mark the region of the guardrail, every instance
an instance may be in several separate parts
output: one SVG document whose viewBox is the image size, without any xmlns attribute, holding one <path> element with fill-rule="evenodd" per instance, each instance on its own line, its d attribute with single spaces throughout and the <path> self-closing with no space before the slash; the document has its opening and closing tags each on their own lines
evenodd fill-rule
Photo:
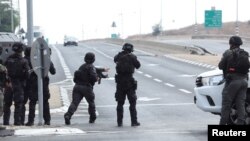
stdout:
<svg viewBox="0 0 250 141">
<path fill-rule="evenodd" d="M 115 44 L 122 46 L 123 43 L 128 42 L 132 43 L 135 47 L 138 46 L 148 46 L 160 48 L 164 48 L 173 49 L 179 51 L 188 53 L 192 54 L 205 55 L 205 53 L 213 54 L 211 53 L 210 53 L 204 49 L 200 47 L 196 46 L 187 46 L 175 45 L 161 42 L 153 41 L 143 40 L 139 40 L 117 39 L 108 38 L 104 41 Z"/>
</svg>

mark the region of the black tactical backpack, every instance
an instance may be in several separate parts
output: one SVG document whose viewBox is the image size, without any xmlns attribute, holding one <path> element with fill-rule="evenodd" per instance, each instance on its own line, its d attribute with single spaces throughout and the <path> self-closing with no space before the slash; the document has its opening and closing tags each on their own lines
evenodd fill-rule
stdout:
<svg viewBox="0 0 250 141">
<path fill-rule="evenodd" d="M 228 66 L 227 69 L 229 73 L 236 73 L 247 74 L 249 71 L 250 64 L 249 61 L 249 56 L 248 52 L 247 52 L 242 49 L 236 51 L 232 51 L 232 58 L 231 56 L 228 62 Z"/>
<path fill-rule="evenodd" d="M 8 76 L 10 76 L 12 78 L 21 78 L 25 77 L 24 70 L 24 60 L 19 58 L 9 58 L 6 63 L 6 67 L 8 71 Z"/>
<path fill-rule="evenodd" d="M 133 62 L 131 55 L 132 54 L 126 54 L 122 56 L 118 59 L 118 61 L 116 67 L 117 73 L 120 74 L 130 74 L 134 73 L 134 66 L 132 60 Z"/>
</svg>

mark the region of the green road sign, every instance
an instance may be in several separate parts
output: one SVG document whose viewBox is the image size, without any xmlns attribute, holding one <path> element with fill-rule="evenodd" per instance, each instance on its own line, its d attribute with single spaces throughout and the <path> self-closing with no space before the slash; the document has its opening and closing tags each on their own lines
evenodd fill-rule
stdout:
<svg viewBox="0 0 250 141">
<path fill-rule="evenodd" d="M 210 27 L 218 27 L 218 28 L 222 27 L 222 10 L 205 10 L 205 27 L 209 28 Z"/>
<path fill-rule="evenodd" d="M 118 38 L 117 34 L 113 34 L 115 33 L 111 34 L 111 38 Z"/>
</svg>

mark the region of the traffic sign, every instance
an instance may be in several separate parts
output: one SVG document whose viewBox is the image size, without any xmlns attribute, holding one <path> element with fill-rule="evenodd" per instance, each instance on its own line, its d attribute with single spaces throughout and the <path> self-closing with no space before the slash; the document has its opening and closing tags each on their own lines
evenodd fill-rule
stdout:
<svg viewBox="0 0 250 141">
<path fill-rule="evenodd" d="M 209 28 L 212 27 L 218 27 L 218 28 L 222 27 L 222 10 L 205 10 L 205 27 Z"/>
<path fill-rule="evenodd" d="M 31 50 L 31 61 L 32 67 L 35 72 L 37 75 L 42 74 L 39 72 L 43 70 L 43 76 L 47 76 L 48 74 L 49 69 L 51 61 L 50 58 L 50 50 L 46 41 L 42 38 L 38 38 L 35 42 L 33 42 Z"/>
</svg>

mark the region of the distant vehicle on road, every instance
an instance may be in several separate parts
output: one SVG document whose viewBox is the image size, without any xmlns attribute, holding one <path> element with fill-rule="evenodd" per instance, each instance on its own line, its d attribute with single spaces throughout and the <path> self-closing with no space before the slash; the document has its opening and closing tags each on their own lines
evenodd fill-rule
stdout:
<svg viewBox="0 0 250 141">
<path fill-rule="evenodd" d="M 68 45 L 78 46 L 78 42 L 77 38 L 68 36 L 65 36 L 64 39 L 64 46 L 70 46 Z"/>
<path fill-rule="evenodd" d="M 196 81 L 196 86 L 194 89 L 195 94 L 194 99 L 194 101 L 197 106 L 197 107 L 206 112 L 209 112 L 214 114 L 219 115 L 221 114 L 222 100 L 222 91 L 224 87 L 223 76 L 223 74 L 221 70 L 217 69 L 211 71 L 205 72 L 197 76 Z M 245 106 L 246 110 L 246 123 L 250 125 L 250 80 L 248 80 L 248 85 L 246 102 Z M 236 112 L 237 112 L 236 107 L 234 104 L 231 109 L 230 117 L 230 121 L 233 125 L 236 121 L 237 117 Z"/>
</svg>

